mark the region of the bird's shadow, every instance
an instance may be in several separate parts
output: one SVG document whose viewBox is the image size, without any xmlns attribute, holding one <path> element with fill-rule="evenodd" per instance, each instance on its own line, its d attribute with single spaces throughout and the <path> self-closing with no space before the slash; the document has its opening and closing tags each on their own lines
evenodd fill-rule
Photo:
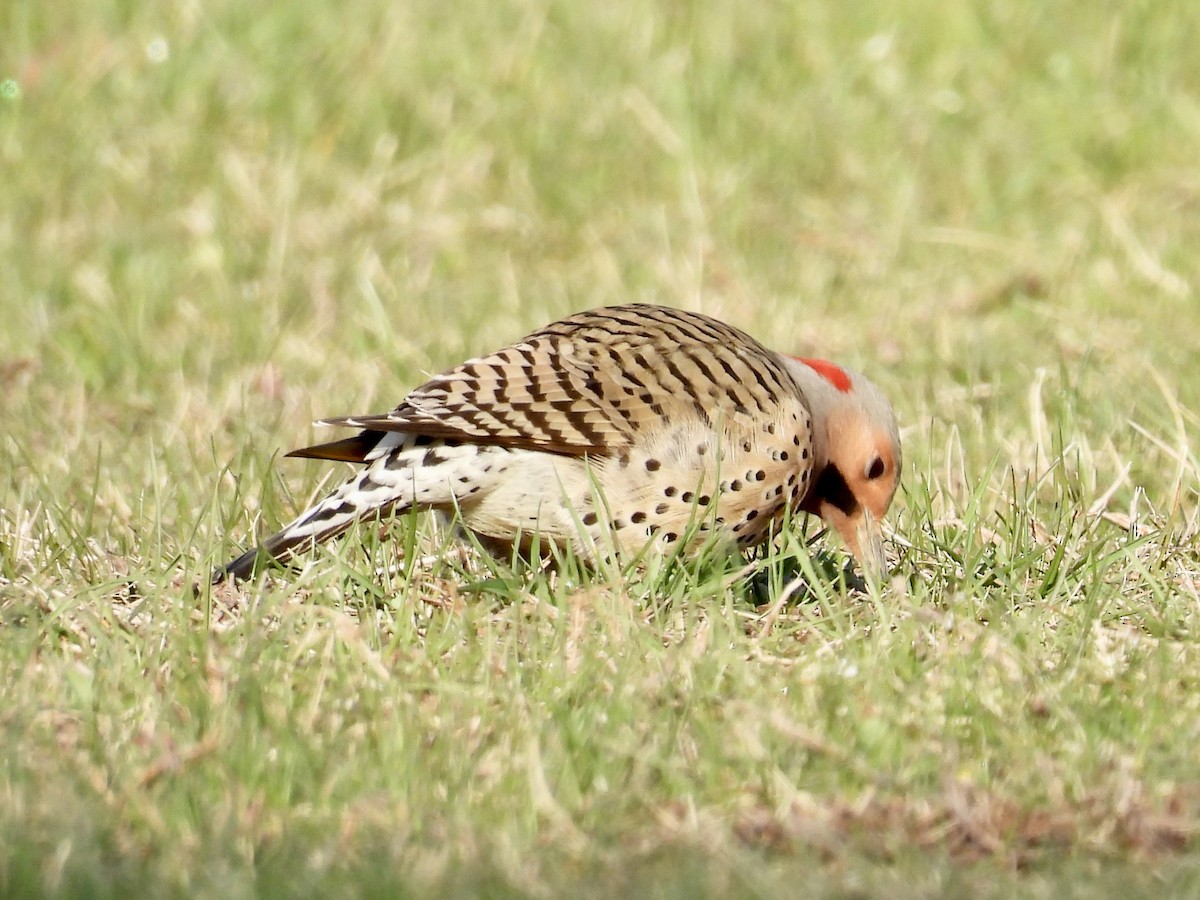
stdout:
<svg viewBox="0 0 1200 900">
<path fill-rule="evenodd" d="M 802 564 L 798 556 L 792 555 L 780 558 L 764 564 L 745 578 L 744 585 L 748 601 L 758 607 L 775 603 L 784 592 L 788 592 L 788 604 L 793 605 L 815 603 L 827 596 L 825 592 L 814 590 L 810 582 L 814 574 L 821 585 L 835 586 L 845 593 L 866 593 L 870 590 L 867 582 L 855 568 L 851 560 L 833 553 L 820 552 L 809 555 L 807 567 Z"/>
</svg>

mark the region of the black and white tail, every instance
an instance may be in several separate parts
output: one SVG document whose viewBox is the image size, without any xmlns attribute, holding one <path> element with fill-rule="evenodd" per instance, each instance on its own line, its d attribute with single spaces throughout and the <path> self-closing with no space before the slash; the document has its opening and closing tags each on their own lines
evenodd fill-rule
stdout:
<svg viewBox="0 0 1200 900">
<path fill-rule="evenodd" d="M 285 561 L 300 552 L 339 535 L 361 519 L 408 511 L 412 508 L 453 510 L 460 496 L 479 489 L 470 463 L 478 453 L 477 447 L 425 436 L 368 430 L 350 439 L 307 448 L 287 455 L 365 463 L 367 467 L 253 549 L 213 572 L 213 584 L 229 579 L 242 580 L 251 577 L 262 560 Z"/>
<path fill-rule="evenodd" d="M 358 520 L 376 514 L 386 514 L 404 499 L 403 494 L 373 481 L 373 467 L 359 473 L 317 504 L 305 511 L 280 531 L 268 537 L 259 545 L 214 572 L 213 583 L 228 579 L 241 580 L 251 577 L 261 560 L 285 561 L 296 553 L 338 536 Z"/>
</svg>

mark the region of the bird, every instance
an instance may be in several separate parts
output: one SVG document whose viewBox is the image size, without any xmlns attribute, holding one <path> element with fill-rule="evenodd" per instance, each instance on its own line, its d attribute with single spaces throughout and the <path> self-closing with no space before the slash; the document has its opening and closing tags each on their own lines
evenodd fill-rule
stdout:
<svg viewBox="0 0 1200 900">
<path fill-rule="evenodd" d="M 814 514 L 837 531 L 864 571 L 884 572 L 881 524 L 899 484 L 902 456 L 896 416 L 884 393 L 861 373 L 831 362 L 777 353 L 736 327 L 700 313 L 648 303 L 598 307 L 554 322 L 499 350 L 469 360 L 422 383 L 390 412 L 321 420 L 316 424 L 358 429 L 351 437 L 292 451 L 288 456 L 362 464 L 362 468 L 276 533 L 213 573 L 213 582 L 247 580 L 268 560 L 284 562 L 364 520 L 417 509 L 443 512 L 489 545 L 569 548 L 587 561 L 619 554 L 692 552 L 709 538 L 742 552 L 766 541 L 786 515 Z"/>
</svg>

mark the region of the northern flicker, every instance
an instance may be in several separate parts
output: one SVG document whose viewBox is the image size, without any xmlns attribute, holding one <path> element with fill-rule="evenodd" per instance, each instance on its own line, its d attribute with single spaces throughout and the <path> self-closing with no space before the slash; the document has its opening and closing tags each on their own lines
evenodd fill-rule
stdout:
<svg viewBox="0 0 1200 900">
<path fill-rule="evenodd" d="M 488 542 L 568 545 L 585 558 L 596 559 L 610 552 L 667 550 L 714 535 L 742 549 L 761 543 L 788 509 L 816 514 L 833 526 L 865 569 L 883 569 L 880 523 L 897 488 L 901 453 L 894 413 L 881 391 L 864 376 L 826 361 L 795 358 L 773 352 L 744 332 L 702 314 L 640 304 L 596 309 L 559 320 L 490 355 L 474 358 L 424 383 L 389 413 L 324 420 L 320 423 L 362 429 L 353 437 L 294 451 L 287 455 L 365 464 L 361 471 L 257 547 L 215 572 L 214 580 L 249 577 L 261 556 L 281 560 L 344 531 L 359 519 L 418 508 L 443 511 Z"/>
</svg>

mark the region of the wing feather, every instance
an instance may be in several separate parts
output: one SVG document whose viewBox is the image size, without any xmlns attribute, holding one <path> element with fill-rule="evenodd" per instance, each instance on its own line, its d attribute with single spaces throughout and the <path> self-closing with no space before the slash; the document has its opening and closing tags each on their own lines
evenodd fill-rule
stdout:
<svg viewBox="0 0 1200 900">
<path fill-rule="evenodd" d="M 668 426 L 681 413 L 706 419 L 747 416 L 786 393 L 795 398 L 799 390 L 777 355 L 743 332 L 709 317 L 658 306 L 633 305 L 598 309 L 566 318 L 492 354 L 472 359 L 434 377 L 411 392 L 399 406 L 387 413 L 322 420 L 323 424 L 408 433 L 524 448 L 568 455 L 614 455 L 629 447 L 639 433 Z"/>
</svg>

